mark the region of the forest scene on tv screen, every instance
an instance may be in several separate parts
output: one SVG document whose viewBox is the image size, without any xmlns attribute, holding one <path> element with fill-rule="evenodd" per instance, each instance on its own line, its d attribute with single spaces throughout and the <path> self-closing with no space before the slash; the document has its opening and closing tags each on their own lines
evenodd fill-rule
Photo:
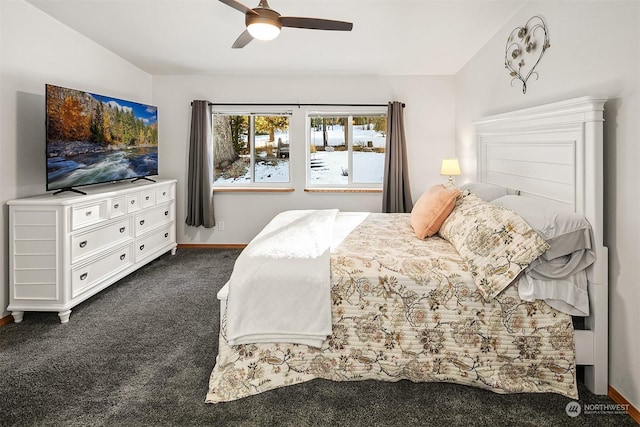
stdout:
<svg viewBox="0 0 640 427">
<path fill-rule="evenodd" d="M 46 85 L 47 135 L 46 153 L 47 157 L 47 186 L 48 190 L 93 184 L 154 175 L 158 173 L 157 153 L 158 143 L 157 107 L 71 89 Z"/>
</svg>

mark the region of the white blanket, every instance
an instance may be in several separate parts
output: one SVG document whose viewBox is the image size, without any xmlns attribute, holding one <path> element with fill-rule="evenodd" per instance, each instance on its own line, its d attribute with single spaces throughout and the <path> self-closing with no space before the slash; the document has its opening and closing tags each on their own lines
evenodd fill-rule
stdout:
<svg viewBox="0 0 640 427">
<path fill-rule="evenodd" d="M 267 342 L 287 342 L 319 347 L 332 329 L 331 318 L 330 248 L 333 227 L 338 209 L 326 210 L 306 210 L 286 211 L 276 216 L 248 245 L 237 259 L 229 283 L 229 291 L 227 303 L 227 340 L 230 345 Z"/>
</svg>

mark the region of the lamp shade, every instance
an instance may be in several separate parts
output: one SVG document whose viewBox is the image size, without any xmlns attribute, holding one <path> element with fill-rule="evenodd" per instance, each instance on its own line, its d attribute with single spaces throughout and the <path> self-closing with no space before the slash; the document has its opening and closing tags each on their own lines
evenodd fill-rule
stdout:
<svg viewBox="0 0 640 427">
<path fill-rule="evenodd" d="M 444 176 L 457 176 L 461 175 L 461 171 L 459 165 L 458 158 L 450 158 L 448 159 L 443 159 L 440 174 Z"/>
</svg>

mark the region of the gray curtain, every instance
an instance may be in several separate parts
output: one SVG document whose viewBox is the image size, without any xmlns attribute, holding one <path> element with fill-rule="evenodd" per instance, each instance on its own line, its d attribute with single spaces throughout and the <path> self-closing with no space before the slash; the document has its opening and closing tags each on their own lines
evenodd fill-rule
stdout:
<svg viewBox="0 0 640 427">
<path fill-rule="evenodd" d="M 190 137 L 188 170 L 187 189 L 187 207 L 186 224 L 190 226 L 203 226 L 208 229 L 215 226 L 213 199 L 213 151 L 212 118 L 211 109 L 208 101 L 197 100 L 192 102 L 192 111 Z"/>
<path fill-rule="evenodd" d="M 397 212 L 403 213 L 410 212 L 413 206 L 411 196 L 409 182 L 403 112 L 404 106 L 401 102 L 395 101 L 388 104 L 387 123 L 386 150 L 385 164 L 383 186 L 383 197 L 382 212 L 392 213 Z"/>
</svg>

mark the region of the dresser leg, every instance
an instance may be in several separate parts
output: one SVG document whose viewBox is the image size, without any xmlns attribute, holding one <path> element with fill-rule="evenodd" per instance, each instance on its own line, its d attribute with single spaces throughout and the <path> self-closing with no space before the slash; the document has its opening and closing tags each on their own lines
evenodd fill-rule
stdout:
<svg viewBox="0 0 640 427">
<path fill-rule="evenodd" d="M 171 249 L 171 255 L 175 255 L 177 250 L 177 247 L 175 247 Z"/>
<path fill-rule="evenodd" d="M 68 323 L 71 312 L 71 310 L 65 310 L 67 311 L 62 311 L 58 313 L 58 315 L 62 324 Z"/>
<path fill-rule="evenodd" d="M 23 311 L 12 311 L 11 313 L 15 323 L 19 323 L 22 322 L 24 313 Z"/>
</svg>

